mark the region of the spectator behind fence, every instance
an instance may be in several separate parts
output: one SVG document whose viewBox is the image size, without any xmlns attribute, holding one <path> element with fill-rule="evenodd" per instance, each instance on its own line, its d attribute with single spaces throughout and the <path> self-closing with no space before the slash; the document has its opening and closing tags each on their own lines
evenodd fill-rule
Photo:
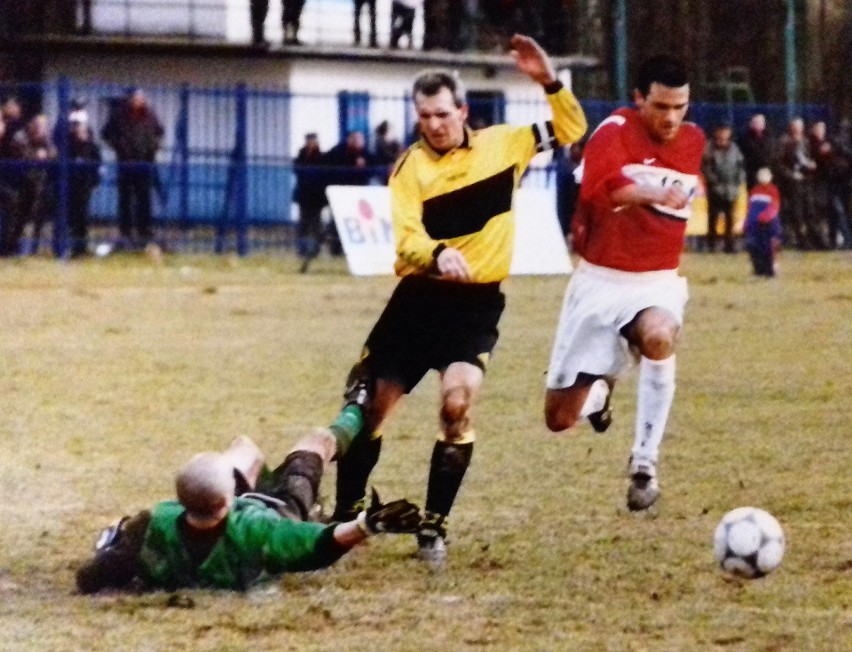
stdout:
<svg viewBox="0 0 852 652">
<path fill-rule="evenodd" d="M 322 154 L 318 138 L 316 133 L 308 133 L 305 137 L 305 143 L 296 157 L 293 170 L 296 181 L 293 198 L 299 207 L 299 221 L 297 227 L 297 252 L 302 260 L 300 273 L 307 272 L 310 262 L 318 255 L 322 238 L 322 210 L 327 204 Z"/>
<path fill-rule="evenodd" d="M 390 48 L 395 49 L 399 47 L 399 42 L 401 38 L 405 37 L 408 49 L 413 49 L 413 25 L 417 9 L 423 4 L 423 0 L 393 0 L 391 8 L 391 17 Z"/>
<path fill-rule="evenodd" d="M 0 108 L 0 112 L 5 124 L 5 132 L 3 137 L 0 141 L 0 146 L 10 143 L 18 132 L 25 126 L 21 104 L 15 97 L 7 97 Z"/>
<path fill-rule="evenodd" d="M 323 155 L 323 162 L 327 168 L 325 178 L 327 185 L 338 185 L 361 186 L 368 185 L 375 173 L 370 156 L 366 148 L 365 135 L 359 131 L 350 131 L 345 139 Z M 335 256 L 340 256 L 343 252 L 335 224 L 332 220 L 328 226 L 326 241 L 328 244 L 330 253 Z"/>
<path fill-rule="evenodd" d="M 761 168 L 770 168 L 773 162 L 773 142 L 766 125 L 766 117 L 762 114 L 756 114 L 751 117 L 748 128 L 738 142 L 739 147 L 744 158 L 747 188 L 752 188 L 756 183 L 756 172 Z"/>
<path fill-rule="evenodd" d="M 744 241 L 752 263 L 754 274 L 758 276 L 772 277 L 776 274 L 775 255 L 780 246 L 781 228 L 778 217 L 780 198 L 778 189 L 772 182 L 772 174 L 767 166 L 756 171 L 756 183 L 749 193 L 747 211 L 744 227 Z"/>
<path fill-rule="evenodd" d="M 728 124 L 715 126 L 711 140 L 707 143 L 702 160 L 702 171 L 706 184 L 708 208 L 707 250 L 714 254 L 716 246 L 718 217 L 723 214 L 724 224 L 724 253 L 734 253 L 734 208 L 741 186 L 745 181 L 745 172 L 743 156 L 738 147 L 732 140 L 732 129 Z"/>
<path fill-rule="evenodd" d="M 34 254 L 38 252 L 41 231 L 45 222 L 51 219 L 55 205 L 55 162 L 57 158 L 57 150 L 50 136 L 47 117 L 43 114 L 37 114 L 31 118 L 24 129 L 18 131 L 13 140 L 23 164 L 20 192 L 20 209 L 17 222 L 11 225 L 11 234 L 10 247 L 20 254 L 23 231 L 28 224 L 32 223 L 32 234 L 30 246 L 26 253 Z"/>
<path fill-rule="evenodd" d="M 87 108 L 87 98 L 79 97 L 71 100 L 70 105 L 70 109 L 64 120 L 61 118 L 56 121 L 53 132 L 53 140 L 57 145 L 60 141 L 62 126 L 70 130 L 70 125 L 74 122 L 84 124 L 90 132 L 90 139 L 94 141 L 94 134 L 91 125 Z"/>
<path fill-rule="evenodd" d="M 13 256 L 18 253 L 17 246 L 13 238 L 13 228 L 17 223 L 19 219 L 20 162 L 18 161 L 19 157 L 13 142 L 6 138 L 6 122 L 0 114 L 0 256 Z"/>
<path fill-rule="evenodd" d="M 102 158 L 100 148 L 93 138 L 93 133 L 87 122 L 83 121 L 81 116 L 72 114 L 69 124 L 67 155 L 70 163 L 69 176 L 67 211 L 69 231 L 71 242 L 70 257 L 79 257 L 88 254 L 89 205 L 92 192 L 100 181 L 100 166 Z"/>
<path fill-rule="evenodd" d="M 152 239 L 151 208 L 151 194 L 157 180 L 155 158 L 165 131 L 143 92 L 133 88 L 123 100 L 115 104 L 102 133 L 103 139 L 114 149 L 117 161 L 118 217 L 120 236 L 116 249 L 140 249 L 145 247 Z"/>
<path fill-rule="evenodd" d="M 553 162 L 555 170 L 556 200 L 556 211 L 562 233 L 566 238 L 570 237 L 571 229 L 571 222 L 579 194 L 580 185 L 577 176 L 577 171 L 581 163 L 583 152 L 583 144 L 580 142 L 554 149 Z"/>
<path fill-rule="evenodd" d="M 809 137 L 809 143 L 812 155 L 816 164 L 815 189 L 817 210 L 822 214 L 828 214 L 828 245 L 831 249 L 838 247 L 846 249 L 852 248 L 852 235 L 847 215 L 850 192 L 850 180 L 852 180 L 852 159 L 842 148 L 839 143 L 833 142 L 827 135 L 826 123 L 821 120 L 812 125 Z M 838 245 L 837 237 L 838 233 L 843 239 L 842 245 Z"/>
<path fill-rule="evenodd" d="M 375 128 L 374 135 L 373 164 L 378 168 L 382 168 L 380 175 L 382 183 L 387 184 L 389 175 L 392 167 L 402 152 L 402 146 L 400 142 L 396 137 L 389 122 L 385 119 Z"/>
<path fill-rule="evenodd" d="M 354 18 L 353 29 L 354 43 L 356 46 L 361 44 L 361 19 L 362 9 L 367 6 L 369 22 L 369 47 L 375 48 L 378 47 L 376 27 L 376 0 L 353 0 L 354 5 Z"/>
<path fill-rule="evenodd" d="M 802 249 L 826 249 L 826 244 L 820 231 L 819 220 L 815 213 L 813 193 L 813 180 L 817 165 L 811 156 L 808 142 L 805 136 L 804 123 L 801 118 L 794 118 L 789 122 L 787 131 L 779 141 L 776 166 L 778 183 L 782 201 L 781 220 L 785 244 Z"/>
</svg>

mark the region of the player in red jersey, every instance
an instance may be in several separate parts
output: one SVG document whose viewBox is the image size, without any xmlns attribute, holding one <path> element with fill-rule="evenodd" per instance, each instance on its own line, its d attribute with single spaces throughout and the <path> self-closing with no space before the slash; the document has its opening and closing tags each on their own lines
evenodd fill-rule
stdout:
<svg viewBox="0 0 852 652">
<path fill-rule="evenodd" d="M 701 129 L 685 121 L 690 91 L 684 66 L 673 58 L 661 56 L 647 60 L 641 67 L 634 92 L 635 108 L 619 108 L 601 123 L 585 146 L 579 202 L 572 223 L 574 249 L 582 258 L 566 292 L 549 366 L 545 404 L 546 426 L 558 432 L 569 428 L 586 416 L 598 432 L 611 424 L 610 394 L 617 375 L 630 363 L 631 353 L 640 359 L 635 439 L 628 467 L 630 479 L 626 502 L 631 511 L 648 509 L 658 498 L 657 459 L 675 389 L 675 345 L 688 295 L 686 281 L 677 271 L 706 139 Z"/>
</svg>

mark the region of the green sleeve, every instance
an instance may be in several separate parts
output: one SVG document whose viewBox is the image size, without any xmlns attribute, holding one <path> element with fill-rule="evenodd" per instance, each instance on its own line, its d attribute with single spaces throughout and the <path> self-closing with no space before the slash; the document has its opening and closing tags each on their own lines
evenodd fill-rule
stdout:
<svg viewBox="0 0 852 652">
<path fill-rule="evenodd" d="M 243 548 L 257 551 L 265 571 L 272 574 L 284 572 L 312 570 L 325 567 L 333 563 L 343 555 L 348 549 L 338 544 L 334 539 L 333 535 L 336 524 L 328 525 L 312 522 L 302 522 L 280 517 L 271 510 L 261 509 L 242 514 L 235 526 L 242 531 Z"/>
<path fill-rule="evenodd" d="M 337 561 L 349 548 L 339 545 L 334 538 L 334 530 L 337 524 L 327 525 L 309 522 L 301 522 L 284 519 L 277 524 L 270 540 L 266 555 L 266 563 L 268 572 L 293 571 L 307 571 L 326 567 Z"/>
</svg>

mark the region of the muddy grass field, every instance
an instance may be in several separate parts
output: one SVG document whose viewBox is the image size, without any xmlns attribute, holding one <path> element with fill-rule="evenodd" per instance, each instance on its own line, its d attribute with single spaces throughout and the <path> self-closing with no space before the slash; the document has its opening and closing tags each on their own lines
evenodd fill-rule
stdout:
<svg viewBox="0 0 852 652">
<path fill-rule="evenodd" d="M 73 574 L 103 525 L 171 495 L 173 472 L 196 451 L 223 447 L 236 434 L 251 435 L 276 464 L 300 434 L 335 417 L 344 378 L 393 287 L 393 278 L 353 279 L 338 260 L 320 260 L 312 274 L 299 276 L 293 259 L 185 257 L 96 259 L 70 264 L 36 258 L 0 264 L 0 342 L 2 527 L 0 531 L 0 650 L 114 651 L 119 650 L 384 650 L 827 651 L 852 650 L 852 258 L 847 254 L 802 254 L 784 253 L 779 279 L 752 281 L 745 256 L 686 255 L 683 266 L 692 293 L 678 359 L 678 388 L 659 467 L 663 496 L 653 514 L 630 515 L 624 507 L 625 467 L 632 437 L 636 374 L 628 373 L 615 391 L 615 425 L 603 436 L 584 425 L 569 437 L 548 434 L 542 416 L 544 375 L 565 278 L 511 278 L 501 338 L 476 415 L 478 439 L 474 460 L 451 519 L 449 561 L 443 573 L 432 573 L 414 559 L 413 537 L 377 537 L 326 571 L 293 575 L 242 594 L 197 591 L 87 597 L 74 595 Z M 437 428 L 437 384 L 431 376 L 415 390 L 385 427 L 385 449 L 372 481 L 385 494 L 423 501 L 429 456 Z M 730 581 L 719 572 L 712 557 L 712 530 L 725 511 L 741 505 L 758 505 L 777 515 L 789 543 L 782 568 L 760 581 Z M 331 508 L 333 469 L 322 489 Z"/>
</svg>

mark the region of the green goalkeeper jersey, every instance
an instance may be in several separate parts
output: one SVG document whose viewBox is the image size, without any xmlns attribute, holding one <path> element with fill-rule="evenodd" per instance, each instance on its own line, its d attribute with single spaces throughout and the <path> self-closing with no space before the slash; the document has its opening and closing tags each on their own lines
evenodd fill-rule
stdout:
<svg viewBox="0 0 852 652">
<path fill-rule="evenodd" d="M 162 501 L 154 507 L 140 554 L 142 574 L 148 585 L 162 588 L 195 587 L 244 590 L 259 580 L 282 572 L 315 570 L 330 565 L 348 550 L 336 543 L 333 537 L 334 525 L 296 521 L 282 517 L 274 510 L 253 499 L 236 498 L 227 518 L 223 533 L 200 564 L 194 561 L 181 535 L 180 526 L 184 509 L 178 501 Z"/>
</svg>

